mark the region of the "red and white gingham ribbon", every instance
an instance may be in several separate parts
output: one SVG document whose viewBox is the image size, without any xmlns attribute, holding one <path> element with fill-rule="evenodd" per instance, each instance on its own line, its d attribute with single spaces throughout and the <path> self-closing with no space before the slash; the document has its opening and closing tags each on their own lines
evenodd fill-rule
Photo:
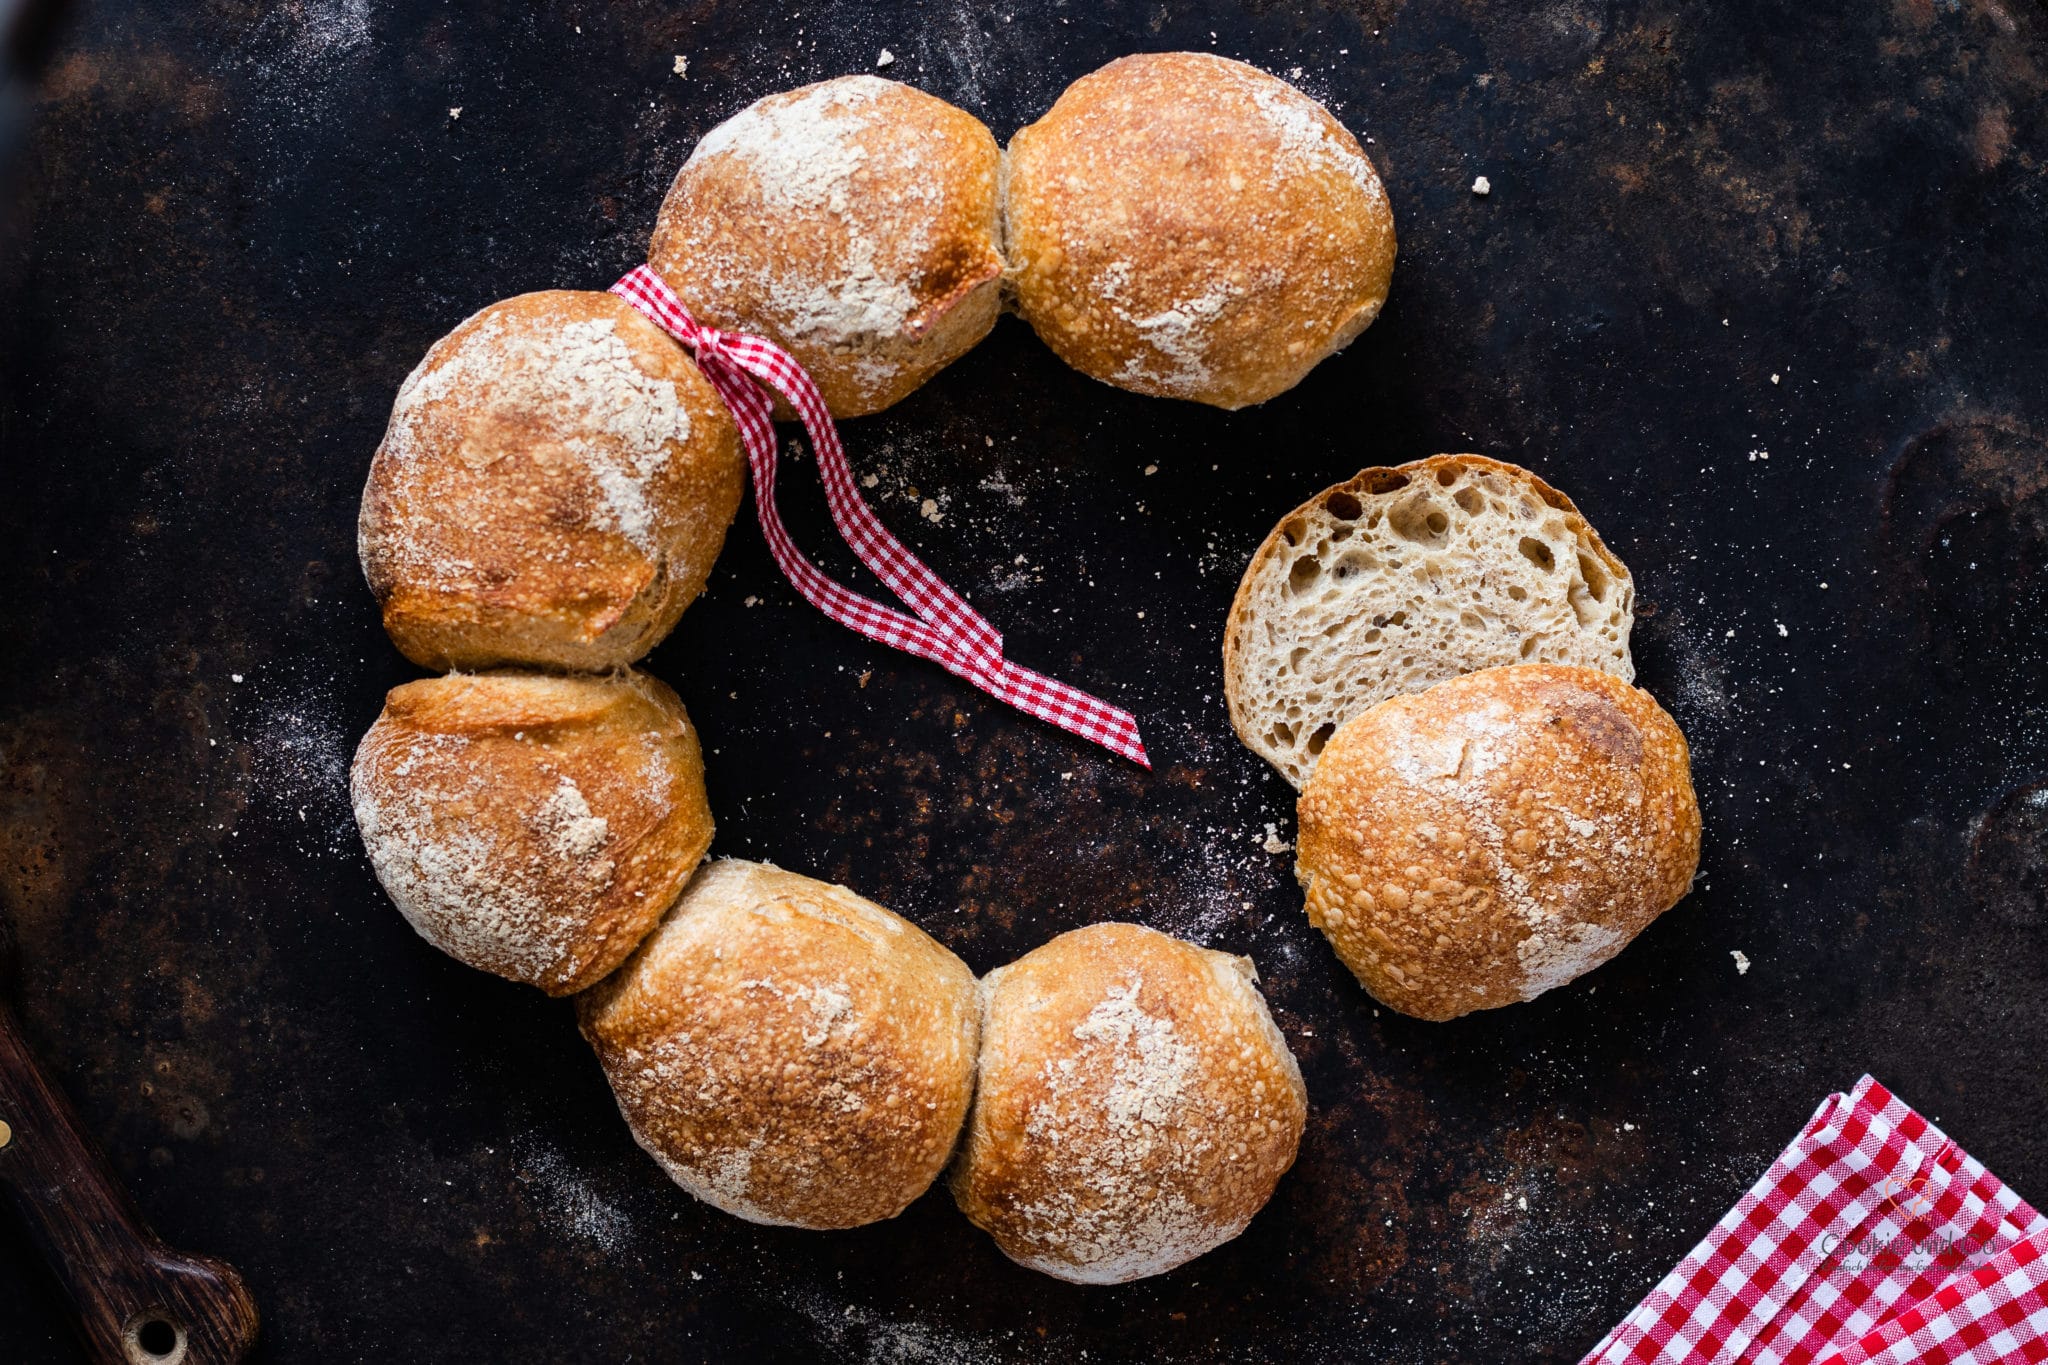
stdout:
<svg viewBox="0 0 2048 1365">
<path fill-rule="evenodd" d="M 776 562 L 799 592 L 826 615 L 871 639 L 930 660 L 1008 704 L 1150 768 L 1134 719 L 1128 712 L 1003 657 L 1001 634 L 883 526 L 859 494 L 835 424 L 817 387 L 792 356 L 763 337 L 703 327 L 693 319 L 667 284 L 651 267 L 642 264 L 612 286 L 612 291 L 693 351 L 699 367 L 732 411 L 748 454 L 759 524 Z M 810 435 L 834 524 L 857 555 L 914 613 L 914 617 L 853 592 L 824 575 L 793 545 L 775 504 L 777 443 L 772 421 L 772 401 L 757 379 L 784 395 Z"/>
<path fill-rule="evenodd" d="M 1582 1365 L 2008 1365 L 2048 1363 L 2048 1222 L 1988 1169 L 1867 1075 L 1850 1095 L 1832 1094 L 1793 1142 L 1699 1245 L 1583 1360 Z"/>
</svg>

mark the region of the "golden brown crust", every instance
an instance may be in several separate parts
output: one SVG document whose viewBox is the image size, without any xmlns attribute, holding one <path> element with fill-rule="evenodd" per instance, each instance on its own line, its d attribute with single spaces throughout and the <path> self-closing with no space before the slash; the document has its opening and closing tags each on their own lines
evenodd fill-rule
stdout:
<svg viewBox="0 0 2048 1365">
<path fill-rule="evenodd" d="M 506 299 L 472 316 L 434 346 L 399 391 L 387 432 L 373 460 L 361 507 L 359 545 L 364 570 L 393 641 L 412 661 L 436 669 L 522 665 L 599 670 L 632 663 L 662 638 L 703 587 L 741 498 L 744 466 L 735 425 L 720 398 L 679 346 L 624 301 L 605 293 L 550 291 Z"/>
<path fill-rule="evenodd" d="M 1010 145 L 1006 248 L 1019 311 L 1062 358 L 1091 376 L 1140 393 L 1186 398 L 1232 409 L 1264 401 L 1294 386 L 1318 362 L 1349 342 L 1376 317 L 1387 295 L 1396 249 L 1392 216 L 1379 178 L 1354 137 L 1314 101 L 1286 83 L 1245 64 L 1198 52 L 1127 56 L 1072 84 L 1043 119 L 1020 131 Z"/>
<path fill-rule="evenodd" d="M 818 385 L 835 417 L 877 413 L 901 399 L 988 334 L 999 311 L 1002 262 L 999 247 L 1000 154 L 991 133 L 971 115 L 911 87 L 872 76 L 850 76 L 766 97 L 710 132 L 679 172 L 660 210 L 648 258 L 696 318 L 718 328 L 763 334 L 792 352 Z"/>
<path fill-rule="evenodd" d="M 1330 507 L 1332 499 L 1375 497 L 1451 470 L 1484 470 L 1529 488 L 1540 500 L 1563 515 L 1568 532 L 1596 556 L 1609 578 L 1625 587 L 1632 620 L 1633 582 L 1629 568 L 1613 553 L 1569 497 L 1524 467 L 1476 454 L 1438 454 L 1392 467 L 1370 467 L 1314 495 L 1279 518 L 1246 567 L 1226 618 L 1223 663 L 1225 696 L 1232 726 L 1246 745 L 1270 760 L 1274 757 L 1258 732 L 1262 719 L 1245 706 L 1240 686 L 1243 675 L 1240 654 L 1256 620 L 1253 598 L 1257 585 L 1271 569 L 1273 561 L 1291 552 L 1299 542 L 1301 529 L 1316 511 Z"/>
<path fill-rule="evenodd" d="M 618 966 L 653 927 L 702 859 L 713 836 L 698 738 L 676 694 L 648 675 L 630 671 L 604 678 L 519 673 L 456 674 L 394 688 L 356 755 L 351 778 L 356 819 L 379 879 L 417 932 L 457 960 L 560 996 L 584 989 Z"/>
<path fill-rule="evenodd" d="M 950 1179 L 956 1202 L 1014 1261 L 1080 1283 L 1117 1283 L 1170 1270 L 1236 1236 L 1264 1204 L 1294 1159 L 1307 1112 L 1299 1070 L 1258 994 L 1250 961 L 1197 947 L 1136 925 L 1105 923 L 1070 932 L 990 975 L 983 983 L 983 1041 L 974 1109 Z"/>
<path fill-rule="evenodd" d="M 1649 695 L 1598 670 L 1552 665 L 1519 665 L 1482 670 L 1382 703 L 1337 730 L 1300 798 L 1297 867 L 1310 919 L 1377 1000 L 1404 1013 L 1435 1021 L 1531 998 L 1605 962 L 1689 890 L 1700 852 L 1700 817 L 1690 779 L 1688 747 L 1677 726 Z"/>
<path fill-rule="evenodd" d="M 626 967 L 578 1001 L 583 1033 L 596 1051 L 634 1136 L 677 1182 L 698 1198 L 750 1221 L 822 1229 L 851 1227 L 894 1216 L 927 1188 L 947 1161 L 970 1101 L 978 1031 L 974 977 L 959 959 L 908 922 L 845 889 L 761 864 L 726 859 L 704 869 Z"/>
</svg>

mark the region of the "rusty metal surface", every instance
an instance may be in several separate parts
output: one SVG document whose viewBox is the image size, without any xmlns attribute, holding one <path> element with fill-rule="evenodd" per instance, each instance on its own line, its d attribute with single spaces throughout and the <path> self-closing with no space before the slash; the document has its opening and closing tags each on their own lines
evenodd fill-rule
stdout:
<svg viewBox="0 0 2048 1365">
<path fill-rule="evenodd" d="M 1872 1070 L 2033 1199 L 2048 1197 L 2048 699 L 2048 298 L 2048 16 L 2024 0 L 1826 0 L 1797 6 L 1426 0 L 1283 3 L 407 5 L 388 0 L 107 4 L 86 11 L 55 59 L 30 151 L 26 223 L 0 265 L 0 893 L 21 931 L 25 1025 L 163 1234 L 241 1266 L 264 1307 L 263 1360 L 1064 1360 L 1571 1361 L 1662 1275 L 1830 1091 Z M 1387 315 L 1295 393 L 1236 416 L 1129 396 L 1069 373 L 1015 321 L 905 405 L 846 430 L 885 517 L 1007 630 L 1015 655 L 1133 707 L 1159 766 L 1143 775 L 834 627 L 794 599 L 743 522 L 703 599 L 652 658 L 706 733 L 720 848 L 842 880 L 913 917 L 983 970 L 1091 919 L 1124 916 L 1253 956 L 1307 1075 L 1314 1112 L 1298 1165 L 1244 1238 L 1170 1276 L 1115 1290 L 1072 1288 L 1011 1267 L 934 1192 L 894 1223 L 833 1236 L 756 1229 L 693 1205 L 629 1141 L 566 1006 L 460 968 L 415 939 L 373 883 L 344 803 L 345 762 L 385 688 L 407 677 L 354 567 L 355 498 L 397 383 L 432 339 L 488 300 L 540 286 L 601 287 L 637 260 L 666 180 L 704 129 L 761 93 L 875 63 L 1013 132 L 1076 75 L 1131 49 L 1210 46 L 1290 75 L 1365 137 L 1395 200 L 1403 248 Z M 1239 570 L 1274 515 L 1362 465 L 1468 448 L 1527 463 L 1574 497 L 1638 575 L 1640 675 L 1693 740 L 1707 833 L 1700 888 L 1610 966 L 1535 1003 L 1434 1026 L 1377 1012 L 1302 920 L 1288 865 L 1292 793 L 1229 735 L 1219 693 L 1219 627 Z M 72 1359 L 49 1281 L 0 1228 L 0 1360 Z M 802 464 L 784 502 L 800 541 L 846 572 Z"/>
</svg>

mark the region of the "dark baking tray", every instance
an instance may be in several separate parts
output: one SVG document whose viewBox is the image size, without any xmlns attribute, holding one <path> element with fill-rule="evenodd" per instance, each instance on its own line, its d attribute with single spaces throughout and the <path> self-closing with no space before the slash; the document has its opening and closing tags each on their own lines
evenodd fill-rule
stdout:
<svg viewBox="0 0 2048 1365">
<path fill-rule="evenodd" d="M 2048 297 L 2048 17 L 2026 0 L 1681 4 L 1380 0 L 1345 3 L 690 4 L 108 3 L 80 15 L 49 74 L 0 298 L 0 887 L 24 941 L 26 1026 L 164 1235 L 240 1265 L 266 1313 L 261 1360 L 1308 1360 L 1574 1360 L 1693 1243 L 1827 1093 L 1872 1070 L 2030 1197 L 2048 1197 L 2048 697 Z M 833 1236 L 756 1229 L 694 1205 L 633 1146 L 564 1005 L 461 968 L 415 939 L 374 883 L 350 822 L 344 770 L 385 689 L 412 673 L 385 641 L 354 561 L 355 501 L 396 385 L 431 341 L 484 302 L 541 286 L 602 287 L 637 260 L 666 182 L 703 130 L 764 92 L 872 66 L 886 46 L 893 74 L 966 106 L 1006 138 L 1079 74 L 1132 49 L 1213 48 L 1290 76 L 1358 131 L 1391 186 L 1403 247 L 1386 316 L 1292 394 L 1235 416 L 1119 393 L 1066 370 L 1015 321 L 905 404 L 845 431 L 884 517 L 1006 630 L 1015 656 L 1133 707 L 1157 765 L 1146 775 L 837 628 L 795 600 L 744 513 L 707 594 L 652 658 L 706 734 L 720 849 L 839 879 L 913 917 L 983 971 L 1074 925 L 1125 916 L 1253 956 L 1308 1077 L 1313 1112 L 1298 1165 L 1244 1238 L 1172 1275 L 1120 1289 L 1078 1289 L 1013 1268 L 934 1191 L 894 1223 Z M 1303 922 L 1289 867 L 1292 792 L 1230 736 L 1219 692 L 1219 626 L 1243 562 L 1279 512 L 1361 465 L 1469 449 L 1524 462 L 1572 494 L 1638 576 L 1640 676 L 1689 733 L 1708 832 L 1699 889 L 1613 964 L 1535 1003 L 1435 1026 L 1378 1012 Z M 16 1235 L 0 1235 L 0 1360 L 70 1359 L 61 1304 Z M 801 543 L 850 578 L 807 463 L 793 466 L 784 505 Z"/>
</svg>

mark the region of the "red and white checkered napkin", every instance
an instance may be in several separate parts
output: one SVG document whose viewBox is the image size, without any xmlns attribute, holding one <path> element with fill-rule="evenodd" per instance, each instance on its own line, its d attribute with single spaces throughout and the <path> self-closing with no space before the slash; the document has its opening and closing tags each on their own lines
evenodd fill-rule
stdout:
<svg viewBox="0 0 2048 1365">
<path fill-rule="evenodd" d="M 1850 1095 L 1832 1094 L 1793 1142 L 1709 1234 L 1581 1364 L 1646 1365 L 1650 1362 L 1720 1362 L 1768 1365 L 1900 1365 L 1911 1362 L 2001 1365 L 2048 1362 L 2048 1221 L 1923 1117 L 1866 1075 Z"/>
<path fill-rule="evenodd" d="M 642 264 L 610 289 L 693 351 L 700 368 L 730 408 L 749 456 L 758 521 L 776 562 L 800 593 L 827 616 L 880 643 L 929 659 L 1004 702 L 1150 768 L 1133 716 L 1124 710 L 1004 658 L 1002 635 L 883 526 L 861 497 L 832 418 L 816 386 L 792 356 L 765 338 L 705 327 L 697 323 L 655 270 Z M 778 458 L 770 397 L 755 381 L 770 385 L 788 401 L 810 434 L 834 523 L 855 554 L 915 613 L 914 617 L 855 593 L 825 576 L 794 545 L 780 519 L 774 496 Z"/>
</svg>

